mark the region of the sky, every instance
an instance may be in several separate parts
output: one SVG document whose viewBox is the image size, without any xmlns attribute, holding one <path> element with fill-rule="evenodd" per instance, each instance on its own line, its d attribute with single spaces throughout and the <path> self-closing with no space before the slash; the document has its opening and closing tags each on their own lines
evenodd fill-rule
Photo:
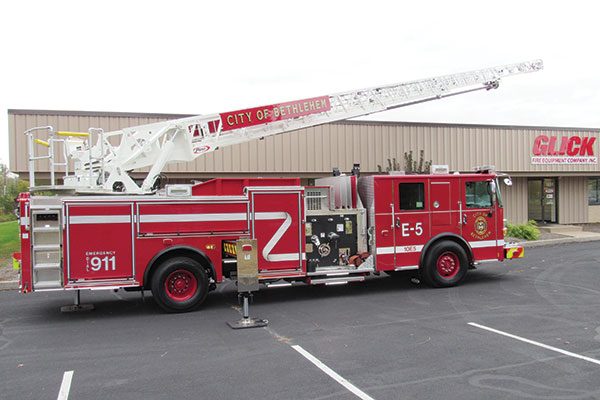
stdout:
<svg viewBox="0 0 600 400">
<path fill-rule="evenodd" d="M 8 109 L 39 109 L 201 114 L 223 112 L 303 98 L 541 58 L 546 68 L 541 72 L 506 78 L 496 91 L 469 94 L 368 116 L 369 120 L 560 126 L 600 128 L 600 63 L 597 1 L 462 1 L 276 1 L 112 1 L 19 1 L 1 2 L 0 11 L 0 161 L 8 163 Z"/>
</svg>

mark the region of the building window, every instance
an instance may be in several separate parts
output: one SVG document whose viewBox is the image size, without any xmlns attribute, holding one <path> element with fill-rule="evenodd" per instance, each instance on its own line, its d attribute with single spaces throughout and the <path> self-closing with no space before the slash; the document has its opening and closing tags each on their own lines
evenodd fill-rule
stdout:
<svg viewBox="0 0 600 400">
<path fill-rule="evenodd" d="M 420 210 L 424 209 L 424 183 L 399 183 L 400 205 L 400 210 Z"/>
<path fill-rule="evenodd" d="M 465 192 L 466 196 L 466 208 L 488 208 L 492 207 L 492 196 L 488 190 L 489 186 L 489 182 L 485 181 L 480 181 L 476 182 L 466 182 L 466 188 Z"/>
<path fill-rule="evenodd" d="M 600 177 L 595 177 L 593 178 L 589 178 L 588 183 L 588 201 L 589 205 L 600 205 Z"/>
</svg>

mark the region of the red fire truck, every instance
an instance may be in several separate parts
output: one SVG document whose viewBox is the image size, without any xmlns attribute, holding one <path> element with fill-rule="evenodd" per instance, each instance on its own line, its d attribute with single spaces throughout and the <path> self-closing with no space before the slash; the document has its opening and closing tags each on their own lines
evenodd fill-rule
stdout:
<svg viewBox="0 0 600 400">
<path fill-rule="evenodd" d="M 48 126 L 27 130 L 29 140 L 30 180 L 31 190 L 56 190 L 54 197 L 22 193 L 19 198 L 21 249 L 21 291 L 74 290 L 95 289 L 151 290 L 156 302 L 169 313 L 196 309 L 224 278 L 236 279 L 236 240 L 244 238 L 257 239 L 259 280 L 267 286 L 306 284 L 337 284 L 364 280 L 367 275 L 414 269 L 426 283 L 439 288 L 460 284 L 469 269 L 479 263 L 522 256 L 522 248 L 504 244 L 503 210 L 498 176 L 491 167 L 479 168 L 475 173 L 458 174 L 438 165 L 431 175 L 377 175 L 358 177 L 358 166 L 351 173 L 317 179 L 314 186 L 301 186 L 299 178 L 219 178 L 192 185 L 169 185 L 160 189 L 156 184 L 158 174 L 167 162 L 188 160 L 220 147 L 306 127 L 480 89 L 496 88 L 500 77 L 541 70 L 541 60 L 424 80 L 213 115 L 195 117 L 108 132 L 92 128 L 87 133 L 59 132 Z M 48 158 L 51 169 L 51 185 L 41 186 L 35 183 L 35 160 Z M 149 176 L 139 185 L 126 171 L 151 165 Z M 74 164 L 74 174 L 68 174 L 69 160 L 55 160 L 58 145 Z M 64 167 L 63 185 L 54 184 L 54 167 Z M 48 154 L 36 155 L 35 144 L 48 148 Z M 47 138 L 34 137 L 41 131 L 48 131 Z"/>
</svg>

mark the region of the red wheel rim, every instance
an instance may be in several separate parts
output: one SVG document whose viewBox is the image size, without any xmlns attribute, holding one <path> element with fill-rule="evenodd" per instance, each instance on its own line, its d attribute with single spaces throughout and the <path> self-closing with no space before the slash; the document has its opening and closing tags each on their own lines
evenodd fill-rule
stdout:
<svg viewBox="0 0 600 400">
<path fill-rule="evenodd" d="M 460 263 L 457 255 L 451 252 L 445 252 L 438 257 L 436 265 L 438 274 L 445 279 L 451 279 L 457 275 L 459 271 L 460 267 Z"/>
<path fill-rule="evenodd" d="M 196 292 L 198 287 L 198 283 L 194 274 L 187 270 L 183 269 L 179 269 L 171 273 L 170 273 L 165 281 L 165 291 L 168 297 L 175 301 L 181 302 L 191 299 Z"/>
</svg>

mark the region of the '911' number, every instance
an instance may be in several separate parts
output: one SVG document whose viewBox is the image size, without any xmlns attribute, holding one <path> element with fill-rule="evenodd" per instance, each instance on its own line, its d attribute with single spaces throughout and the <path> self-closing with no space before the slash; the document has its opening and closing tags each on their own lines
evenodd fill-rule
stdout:
<svg viewBox="0 0 600 400">
<path fill-rule="evenodd" d="M 90 260 L 91 270 L 96 272 L 101 270 L 108 271 L 116 271 L 116 259 L 114 255 L 110 257 L 109 256 L 101 257 L 92 257 Z"/>
</svg>

